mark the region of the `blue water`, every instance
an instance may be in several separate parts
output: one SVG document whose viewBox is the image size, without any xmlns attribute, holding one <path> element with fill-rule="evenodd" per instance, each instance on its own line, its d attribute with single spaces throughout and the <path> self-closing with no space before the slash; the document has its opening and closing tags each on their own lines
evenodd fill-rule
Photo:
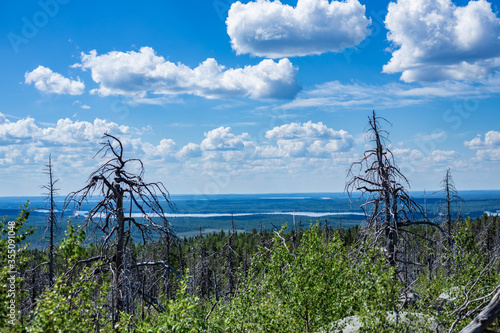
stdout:
<svg viewBox="0 0 500 333">
<path fill-rule="evenodd" d="M 354 196 L 351 201 L 346 193 L 291 193 L 283 194 L 235 194 L 213 195 L 172 195 L 170 199 L 174 205 L 174 210 L 170 209 L 166 203 L 162 204 L 168 217 L 222 217 L 232 215 L 237 216 L 267 214 L 299 215 L 313 217 L 321 217 L 330 215 L 363 214 L 359 206 L 363 201 Z M 20 206 L 30 200 L 30 207 L 33 215 L 46 214 L 47 202 L 44 197 L 34 196 L 32 197 L 0 197 L 0 216 L 14 216 L 18 214 Z M 500 191 L 463 191 L 459 194 L 468 203 L 472 203 L 472 207 L 467 207 L 466 212 L 476 214 L 484 212 L 481 203 L 485 204 L 500 200 Z M 427 203 L 432 209 L 442 201 L 438 193 L 427 193 Z M 91 209 L 99 201 L 100 197 L 94 197 L 84 203 L 78 210 L 85 212 Z M 57 196 L 55 200 L 57 212 L 63 211 L 65 196 Z M 418 203 L 423 204 L 424 200 L 423 192 L 412 192 L 413 197 Z M 66 209 L 69 215 L 75 212 L 74 204 L 69 204 Z M 493 205 L 488 207 L 490 211 L 500 208 Z M 140 213 L 135 208 L 132 213 Z"/>
<path fill-rule="evenodd" d="M 361 223 L 363 219 L 363 213 L 359 206 L 365 201 L 354 195 L 351 201 L 346 193 L 282 193 L 278 194 L 244 194 L 206 195 L 172 195 L 170 199 L 174 205 L 174 211 L 164 202 L 162 204 L 168 219 L 178 234 L 182 236 L 190 236 L 198 233 L 200 227 L 205 232 L 231 228 L 232 221 L 234 221 L 238 230 L 250 231 L 254 228 L 258 229 L 261 224 L 266 228 L 299 222 L 307 224 L 317 221 L 323 223 L 326 219 L 333 226 L 348 226 Z M 47 219 L 47 201 L 42 197 L 34 196 L 32 197 L 0 197 L 0 216 L 5 216 L 9 219 L 14 219 L 19 213 L 19 207 L 29 200 L 31 209 L 28 224 L 37 227 L 37 233 L 35 238 L 43 238 L 43 232 Z M 466 203 L 461 209 L 460 216 L 480 216 L 486 211 L 494 212 L 500 208 L 500 191 L 463 191 L 459 193 Z M 60 222 L 70 218 L 77 224 L 81 224 L 85 219 L 86 214 L 99 201 L 99 197 L 92 198 L 77 209 L 73 204 L 69 204 L 64 215 L 61 214 L 64 204 L 65 197 L 55 197 L 57 215 Z M 437 209 L 442 202 L 440 193 L 428 192 L 426 202 L 430 217 L 438 217 Z M 424 192 L 413 192 L 412 195 L 417 203 L 424 205 Z M 140 210 L 134 209 L 132 213 L 133 217 L 141 217 Z"/>
</svg>

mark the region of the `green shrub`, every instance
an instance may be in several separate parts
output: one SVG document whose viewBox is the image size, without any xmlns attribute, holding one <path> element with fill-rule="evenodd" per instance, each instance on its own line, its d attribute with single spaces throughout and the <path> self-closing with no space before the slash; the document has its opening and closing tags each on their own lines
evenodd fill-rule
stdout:
<svg viewBox="0 0 500 333">
<path fill-rule="evenodd" d="M 104 327 L 106 323 L 107 319 L 105 310 L 106 302 L 104 297 L 109 289 L 107 285 L 88 279 L 90 269 L 87 268 L 82 271 L 77 281 L 70 283 L 66 277 L 58 277 L 52 289 L 47 290 L 43 295 L 42 298 L 37 304 L 34 314 L 33 320 L 27 329 L 27 332 L 35 333 L 86 332 L 95 332 Z"/>
<path fill-rule="evenodd" d="M 26 228 L 24 227 L 29 215 L 29 202 L 21 207 L 20 215 L 13 221 L 6 221 L 5 217 L 0 222 L 0 261 L 3 265 L 0 269 L 0 330 L 4 331 L 15 332 L 21 331 L 21 326 L 19 321 L 20 315 L 19 307 L 23 297 L 23 292 L 20 287 L 23 282 L 18 273 L 22 271 L 25 267 L 30 258 L 28 248 L 28 244 L 21 245 L 24 240 L 30 235 L 34 233 L 33 227 Z"/>
<path fill-rule="evenodd" d="M 105 310 L 106 304 L 105 296 L 110 288 L 103 280 L 97 281 L 92 279 L 92 268 L 86 267 L 77 275 L 76 279 L 71 279 L 65 275 L 58 277 L 52 287 L 44 292 L 35 309 L 32 321 L 27 328 L 28 332 L 38 333 L 67 332 L 95 332 L 104 327 L 108 321 Z M 68 267 L 74 266 L 81 256 L 85 254 L 85 249 L 82 245 L 85 238 L 85 232 L 81 229 L 76 229 L 69 221 L 66 237 L 57 248 L 58 252 L 64 255 Z"/>
<path fill-rule="evenodd" d="M 357 314 L 368 321 L 376 317 L 382 317 L 380 313 L 391 306 L 398 286 L 393 277 L 393 271 L 385 266 L 383 257 L 374 251 L 363 252 L 356 261 L 348 254 L 337 233 L 329 242 L 325 242 L 323 232 L 314 225 L 309 231 L 305 231 L 296 249 L 291 249 L 291 244 L 284 239 L 281 232 L 274 237 L 274 245 L 269 253 L 263 248 L 259 256 L 254 259 L 251 276 L 241 283 L 239 292 L 230 302 L 219 304 L 219 310 L 211 316 L 209 323 L 210 331 L 263 332 L 282 332 L 315 331 L 345 317 Z"/>
<path fill-rule="evenodd" d="M 138 333 L 162 333 L 166 332 L 185 333 L 193 333 L 203 331 L 204 317 L 200 307 L 198 297 L 192 296 L 188 293 L 187 278 L 187 274 L 180 282 L 180 285 L 175 298 L 167 301 L 165 306 L 165 311 L 154 316 L 150 316 L 138 324 L 134 331 Z"/>
</svg>

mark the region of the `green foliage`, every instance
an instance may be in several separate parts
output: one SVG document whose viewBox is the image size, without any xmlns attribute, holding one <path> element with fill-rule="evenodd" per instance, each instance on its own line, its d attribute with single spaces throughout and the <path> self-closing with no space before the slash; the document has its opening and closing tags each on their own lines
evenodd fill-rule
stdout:
<svg viewBox="0 0 500 333">
<path fill-rule="evenodd" d="M 33 319 L 27 328 L 27 332 L 39 333 L 64 332 L 93 332 L 104 327 L 106 320 L 106 305 L 105 296 L 109 289 L 108 284 L 102 280 L 95 281 L 91 278 L 93 269 L 86 267 L 78 274 L 77 279 L 72 279 L 68 276 L 64 275 L 58 277 L 51 289 L 46 290 L 37 304 L 33 315 Z M 56 250 L 59 253 L 63 254 L 68 265 L 73 265 L 87 252 L 82 245 L 85 239 L 85 232 L 81 229 L 77 229 L 68 221 L 68 228 L 62 241 Z"/>
<path fill-rule="evenodd" d="M 106 304 L 104 296 L 109 288 L 106 284 L 88 279 L 90 270 L 87 268 L 82 271 L 77 281 L 70 283 L 68 278 L 63 276 L 59 277 L 52 288 L 44 293 L 41 300 L 37 304 L 34 314 L 33 320 L 27 328 L 27 332 L 33 333 L 88 332 L 93 332 L 97 331 L 105 326 L 106 313 L 105 308 Z"/>
<path fill-rule="evenodd" d="M 270 254 L 263 248 L 258 257 L 254 259 L 252 275 L 244 282 L 236 296 L 228 302 L 219 305 L 219 311 L 213 314 L 210 320 L 211 329 L 223 331 L 254 332 L 282 332 L 315 331 L 347 316 L 357 314 L 367 319 L 375 317 L 382 311 L 391 305 L 398 287 L 393 278 L 393 271 L 385 267 L 383 260 L 373 251 L 362 253 L 356 262 L 351 259 L 336 232 L 329 242 L 325 242 L 323 232 L 316 226 L 304 232 L 297 248 L 292 250 L 290 242 L 283 237 L 283 231 L 277 233 L 273 240 L 274 245 Z"/>
<path fill-rule="evenodd" d="M 199 304 L 199 298 L 194 296 L 189 295 L 187 283 L 188 277 L 187 274 L 180 282 L 180 286 L 176 294 L 175 298 L 167 301 L 165 307 L 165 311 L 153 317 L 148 317 L 146 320 L 139 323 L 134 331 L 138 333 L 160 333 L 169 332 L 184 333 L 199 332 L 203 330 L 204 318 L 203 313 Z"/>
<path fill-rule="evenodd" d="M 29 259 L 28 243 L 21 247 L 21 243 L 30 235 L 34 232 L 34 227 L 24 228 L 29 216 L 29 201 L 21 209 L 19 216 L 13 221 L 7 221 L 4 217 L 0 222 L 0 262 L 4 263 L 0 269 L 0 329 L 8 329 L 12 332 L 20 331 L 19 316 L 20 318 L 19 305 L 23 297 L 20 287 L 23 281 L 18 275 L 23 269 Z"/>
<path fill-rule="evenodd" d="M 450 249 L 446 249 L 439 270 L 430 280 L 425 270 L 421 275 L 415 287 L 418 292 L 423 295 L 418 305 L 421 311 L 437 318 L 443 326 L 450 327 L 457 317 L 456 309 L 465 302 L 474 300 L 487 294 L 500 284 L 500 275 L 495 271 L 500 263 L 500 258 L 492 256 L 483 248 L 484 244 L 478 240 L 479 235 L 474 231 L 477 227 L 470 217 L 464 221 L 457 223 L 455 234 L 453 238 L 454 246 Z M 476 314 L 485 306 L 488 300 L 483 303 L 474 301 L 469 305 L 468 310 L 478 307 Z M 456 327 L 457 332 L 469 323 L 470 318 L 461 318 L 463 319 Z"/>
<path fill-rule="evenodd" d="M 85 240 L 85 231 L 80 228 L 77 229 L 68 219 L 68 225 L 67 229 L 65 233 L 66 238 L 64 238 L 59 246 L 57 251 L 62 254 L 65 258 L 68 265 L 74 264 L 81 257 L 86 253 L 86 249 L 82 245 Z"/>
<path fill-rule="evenodd" d="M 500 283 L 500 263 L 492 250 L 496 248 L 500 231 L 500 218 L 484 216 L 473 221 L 471 218 L 453 223 L 453 248 L 448 248 L 448 241 L 435 231 L 429 231 L 429 236 L 433 241 L 423 240 L 418 244 L 423 251 L 418 252 L 422 263 L 430 257 L 436 262 L 430 273 L 427 266 L 419 266 L 420 275 L 410 288 L 421 297 L 407 308 L 401 309 L 400 294 L 402 287 L 393 268 L 389 267 L 382 252 L 355 242 L 359 228 L 333 230 L 315 225 L 296 234 L 285 228 L 278 232 L 254 230 L 250 233 L 215 232 L 204 237 L 197 237 L 181 241 L 178 254 L 170 250 L 164 260 L 175 267 L 194 267 L 199 275 L 201 271 L 199 257 L 205 258 L 206 276 L 218 278 L 216 287 L 209 287 L 201 297 L 199 288 L 188 287 L 188 280 L 197 283 L 196 274 L 173 283 L 164 281 L 164 270 L 151 271 L 160 282 L 150 291 L 161 306 L 162 312 L 151 311 L 143 321 L 137 314 L 143 312 L 143 303 L 134 301 L 132 314 L 121 313 L 119 322 L 112 328 L 109 275 L 98 262 L 91 268 L 82 268 L 89 263 L 79 262 L 97 254 L 94 248 L 85 246 L 85 232 L 70 223 L 61 244 L 56 248 L 59 277 L 51 288 L 36 294 L 36 308 L 23 318 L 29 320 L 28 326 L 7 325 L 9 299 L 5 287 L 0 292 L 0 330 L 12 332 L 78 332 L 109 331 L 146 333 L 167 332 L 310 332 L 323 330 L 337 332 L 354 321 L 360 325 L 359 332 L 394 332 L 398 331 L 431 332 L 429 322 L 439 321 L 441 327 L 450 327 L 458 315 L 453 311 L 466 301 L 486 295 Z M 28 261 L 44 262 L 44 253 L 20 245 L 33 230 L 24 226 L 29 215 L 25 205 L 16 221 L 9 223 L 15 234 L 13 242 L 16 248 L 16 271 L 26 270 Z M 146 258 L 155 252 L 164 253 L 160 243 L 130 244 L 133 259 Z M 0 259 L 8 263 L 8 224 L 5 220 L 0 221 Z M 234 286 L 233 293 L 227 293 L 223 286 L 227 281 L 227 260 L 230 252 L 233 260 Z M 479 312 L 489 300 L 472 302 L 466 311 L 477 307 Z M 31 298 L 25 293 L 17 291 L 16 303 Z M 7 265 L 0 270 L 2 284 L 9 275 Z M 456 332 L 469 322 L 471 318 L 464 318 L 456 327 Z M 401 321 L 396 327 L 394 312 L 400 308 Z M 438 300 L 443 292 L 449 295 L 449 301 Z M 21 286 L 22 279 L 16 274 L 15 286 Z M 410 231 L 421 233 L 423 227 L 418 226 Z M 220 299 L 214 300 L 216 288 Z M 36 267 L 37 263 L 31 262 L 29 267 Z"/>
</svg>

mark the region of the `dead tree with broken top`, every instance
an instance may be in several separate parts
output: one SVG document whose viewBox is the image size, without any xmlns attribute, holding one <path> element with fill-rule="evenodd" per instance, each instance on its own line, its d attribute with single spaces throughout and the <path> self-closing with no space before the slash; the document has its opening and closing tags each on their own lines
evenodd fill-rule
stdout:
<svg viewBox="0 0 500 333">
<path fill-rule="evenodd" d="M 388 132 L 380 126 L 381 121 L 389 122 L 383 118 L 377 117 L 375 111 L 369 119 L 369 127 L 367 132 L 374 147 L 365 151 L 360 161 L 352 164 L 348 172 L 348 178 L 346 184 L 346 190 L 351 198 L 354 193 L 359 193 L 367 200 L 361 206 L 365 214 L 367 227 L 365 235 L 372 237 L 376 246 L 382 246 L 387 257 L 389 265 L 397 268 L 397 272 L 408 272 L 408 265 L 419 264 L 412 261 L 407 245 L 417 237 L 426 238 L 421 235 L 416 235 L 407 229 L 414 225 L 425 224 L 435 226 L 444 232 L 438 225 L 427 220 L 421 206 L 414 201 L 408 191 L 409 183 L 395 162 L 394 157 L 388 146 Z M 408 280 L 406 275 L 402 280 Z"/>
<path fill-rule="evenodd" d="M 49 207 L 47 228 L 49 231 L 49 279 L 49 283 L 50 287 L 53 283 L 54 277 L 54 232 L 58 228 L 57 221 L 55 211 L 56 207 L 55 206 L 54 196 L 57 195 L 58 188 L 56 188 L 56 184 L 59 180 L 54 178 L 53 168 L 52 163 L 51 155 L 49 155 L 48 163 L 44 172 L 46 174 L 49 176 L 49 181 L 47 185 L 43 185 L 42 188 L 48 192 L 44 193 Z"/>
<path fill-rule="evenodd" d="M 444 216 L 446 220 L 447 233 L 451 236 L 452 234 L 451 225 L 452 227 L 452 206 L 456 205 L 459 211 L 462 203 L 463 205 L 464 201 L 458 194 L 451 172 L 450 168 L 447 168 L 446 173 L 441 182 L 441 192 L 444 197 L 444 203 L 439 207 L 438 212 L 439 214 Z M 451 242 L 449 244 L 451 247 Z"/>
<path fill-rule="evenodd" d="M 139 287 L 131 290 L 136 283 L 129 283 L 131 272 L 141 268 L 154 266 L 165 270 L 174 269 L 162 260 L 157 260 L 142 262 L 131 262 L 132 258 L 127 250 L 133 230 L 138 231 L 142 237 L 143 241 L 175 238 L 175 234 L 165 216 L 162 202 L 170 209 L 174 208 L 170 200 L 168 191 L 161 182 L 155 182 L 149 183 L 144 181 L 144 166 L 140 159 L 124 159 L 124 150 L 121 140 L 109 134 L 104 134 L 100 149 L 96 155 L 101 155 L 108 160 L 89 176 L 86 186 L 79 190 L 71 193 L 66 197 L 65 208 L 71 203 L 75 203 L 75 209 L 79 210 L 84 202 L 94 196 L 98 196 L 99 201 L 89 212 L 83 226 L 102 235 L 98 255 L 79 263 L 83 264 L 98 260 L 102 263 L 100 271 L 110 271 L 112 275 L 113 323 L 119 322 L 119 311 L 129 312 L 133 304 L 132 294 L 138 294 L 149 302 L 155 303 L 151 296 L 144 294 L 144 288 Z M 134 210 L 140 212 L 142 219 L 138 219 L 132 214 Z"/>
</svg>

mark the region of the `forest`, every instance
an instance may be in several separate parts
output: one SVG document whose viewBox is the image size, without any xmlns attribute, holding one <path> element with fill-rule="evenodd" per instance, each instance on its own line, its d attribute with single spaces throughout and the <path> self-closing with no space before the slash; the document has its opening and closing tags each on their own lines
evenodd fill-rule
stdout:
<svg viewBox="0 0 500 333">
<path fill-rule="evenodd" d="M 145 167 L 139 159 L 126 159 L 120 139 L 104 133 L 101 149 L 96 155 L 104 160 L 88 178 L 86 185 L 66 197 L 64 211 L 76 211 L 92 198 L 99 198 L 82 223 L 60 220 L 53 207 L 53 197 L 57 191 L 57 180 L 50 160 L 47 169 L 48 184 L 44 186 L 50 208 L 47 219 L 48 245 L 42 249 L 29 247 L 35 230 L 29 224 L 30 204 L 26 203 L 15 220 L 0 220 L 0 256 L 2 264 L 0 272 L 0 329 L 4 332 L 373 332 L 500 332 L 500 217 L 495 215 L 463 216 L 461 208 L 464 202 L 455 186 L 450 168 L 444 171 L 440 189 L 442 203 L 436 213 L 412 199 L 409 181 L 398 167 L 389 145 L 388 121 L 374 113 L 369 117 L 367 133 L 371 146 L 347 172 L 345 190 L 355 203 L 359 201 L 365 217 L 360 225 L 339 228 L 326 221 L 255 228 L 250 232 L 237 231 L 233 222 L 232 229 L 188 238 L 178 237 L 165 216 L 166 210 L 175 208 L 163 183 L 144 181 Z M 55 228 L 65 229 L 62 241 L 54 241 Z M 141 241 L 134 240 L 131 233 L 140 233 Z M 141 211 L 141 219 L 131 213 Z"/>
</svg>

